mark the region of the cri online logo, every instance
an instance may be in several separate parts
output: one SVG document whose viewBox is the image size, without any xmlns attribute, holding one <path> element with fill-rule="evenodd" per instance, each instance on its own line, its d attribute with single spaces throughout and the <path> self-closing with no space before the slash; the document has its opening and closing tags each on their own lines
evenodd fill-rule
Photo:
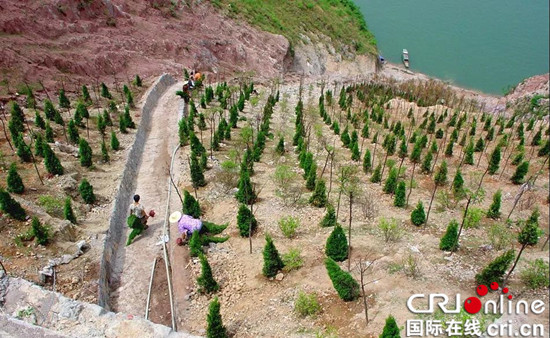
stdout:
<svg viewBox="0 0 550 338">
<path fill-rule="evenodd" d="M 464 310 L 471 314 L 476 314 L 482 310 L 486 314 L 502 314 L 506 313 L 511 314 L 519 314 L 521 313 L 528 314 L 529 310 L 535 314 L 542 314 L 545 309 L 543 300 L 533 300 L 530 304 L 524 300 L 520 300 L 514 305 L 512 300 L 513 296 L 509 292 L 509 288 L 503 288 L 500 296 L 498 302 L 494 300 L 489 300 L 482 304 L 481 300 L 476 296 L 470 297 L 465 300 L 463 304 Z M 408 298 L 407 305 L 408 309 L 413 313 L 433 313 L 436 304 L 445 313 L 460 313 L 461 295 L 456 293 L 455 304 L 455 309 L 448 309 L 449 297 L 445 294 L 431 294 L 427 295 L 421 294 L 415 294 Z M 494 282 L 489 285 L 489 288 L 485 285 L 479 285 L 476 289 L 476 293 L 480 298 L 488 294 L 489 289 L 495 291 L 499 289 L 499 284 Z M 428 298 L 428 309 L 419 309 L 412 304 L 415 299 L 425 299 Z"/>
</svg>

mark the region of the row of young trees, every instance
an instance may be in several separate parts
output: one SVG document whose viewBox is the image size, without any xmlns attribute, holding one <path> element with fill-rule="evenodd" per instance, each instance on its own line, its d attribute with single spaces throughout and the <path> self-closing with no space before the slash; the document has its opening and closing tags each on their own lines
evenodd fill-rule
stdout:
<svg viewBox="0 0 550 338">
<path fill-rule="evenodd" d="M 80 129 L 85 129 L 89 140 L 89 121 L 92 117 L 89 110 L 94 104 L 87 86 L 83 84 L 81 92 L 75 102 L 71 102 L 63 88 L 58 91 L 58 107 L 54 105 L 48 93 L 42 107 L 43 116 L 40 111 L 38 101 L 31 88 L 27 86 L 26 95 L 26 107 L 29 111 L 34 111 L 34 128 L 29 122 L 18 102 L 12 101 L 7 106 L 10 116 L 7 127 L 11 137 L 11 143 L 3 120 L 4 134 L 9 145 L 22 162 L 28 162 L 32 163 L 39 181 L 43 182 L 37 165 L 43 157 L 44 167 L 49 175 L 63 175 L 65 171 L 59 159 L 49 144 L 55 143 L 55 133 L 52 123 L 59 126 L 67 142 L 79 145 L 78 155 L 80 164 L 84 167 L 89 167 L 93 166 L 92 155 L 92 150 L 87 139 L 80 136 Z M 119 117 L 120 130 L 126 133 L 126 128 L 136 128 L 128 110 L 134 106 L 133 95 L 128 86 L 124 85 L 123 90 L 126 104 L 124 113 L 119 116 L 117 106 L 106 85 L 103 82 L 100 86 L 100 96 L 108 100 L 109 110 L 104 109 L 102 115 L 99 111 L 100 100 L 96 98 L 95 105 L 98 110 L 97 117 L 97 128 L 102 137 L 101 148 L 103 161 L 108 163 L 109 159 L 108 149 L 105 143 L 105 135 L 107 126 L 113 126 L 112 113 Z M 7 191 L 2 190 L 0 201 L 0 210 L 19 220 L 25 220 L 26 212 L 16 200 L 9 193 L 23 194 L 26 189 L 15 162 L 10 165 L 6 181 Z M 47 226 L 42 226 L 38 220 L 33 219 L 30 235 L 20 236 L 20 238 L 29 238 L 36 237 L 39 244 L 47 244 L 50 234 Z M 84 202 L 91 205 L 97 200 L 91 185 L 84 177 L 79 186 L 79 192 Z M 71 199 L 67 198 L 64 205 L 64 218 L 76 224 L 77 220 L 71 204 Z M 115 132 L 111 129 L 111 146 L 112 150 L 118 150 L 120 145 Z M 74 115 L 66 122 L 62 115 L 71 114 L 71 108 L 74 108 Z M 141 79 L 137 75 L 133 85 L 141 86 Z M 29 144 L 25 140 L 25 132 L 28 136 Z"/>
<path fill-rule="evenodd" d="M 413 187 L 414 169 L 418 163 L 422 163 L 422 171 L 426 174 L 431 174 L 434 170 L 440 150 L 445 148 L 445 157 L 452 160 L 454 145 L 458 141 L 461 128 L 467 121 L 467 114 L 460 115 L 457 110 L 450 118 L 446 127 L 455 127 L 451 133 L 441 125 L 436 131 L 437 125 L 445 122 L 448 116 L 447 111 L 437 116 L 426 111 L 424 120 L 417 130 L 412 131 L 415 124 L 415 117 L 411 108 L 408 115 L 410 129 L 405 133 L 405 124 L 400 120 L 389 125 L 390 121 L 379 103 L 372 108 L 372 115 L 366 109 L 362 117 L 351 113 L 353 98 L 346 89 L 342 88 L 339 103 L 341 110 L 348 107 L 344 132 L 340 133 L 343 116 L 340 112 L 340 120 L 336 121 L 336 114 L 329 115 L 324 105 L 324 94 L 319 98 L 319 111 L 322 118 L 340 138 L 344 147 L 352 151 L 352 160 L 357 161 L 358 129 L 363 138 L 369 138 L 371 127 L 370 122 L 379 125 L 372 140 L 375 155 L 379 136 L 386 128 L 390 131 L 385 135 L 382 147 L 386 152 L 384 160 L 380 161 L 371 178 L 371 182 L 381 184 L 388 156 L 394 156 L 399 143 L 398 157 L 400 161 L 399 167 L 391 166 L 389 175 L 384 182 L 383 191 L 394 196 L 394 207 L 406 207 Z M 464 149 L 450 189 L 454 196 L 461 198 L 468 197 L 468 205 L 479 191 L 470 191 L 465 186 L 460 167 L 464 164 L 475 165 L 473 153 L 481 152 L 477 162 L 478 167 L 490 143 L 495 137 L 495 127 L 500 126 L 498 133 L 501 138 L 489 156 L 486 172 L 490 175 L 496 175 L 501 167 L 501 152 L 510 154 L 500 175 L 504 172 L 512 151 L 508 152 L 514 132 L 504 133 L 506 129 L 512 128 L 515 124 L 500 116 L 493 125 L 490 114 L 483 113 L 480 120 L 485 123 L 483 129 L 487 134 L 484 138 L 480 138 L 474 147 L 472 139 L 466 148 L 467 135 L 476 136 L 476 117 L 474 116 L 468 131 L 464 131 L 460 144 Z M 448 184 L 448 172 L 447 161 L 443 159 L 434 176 L 434 186 L 427 215 L 420 200 L 410 216 L 413 224 L 420 225 L 428 222 L 433 200 L 437 191 Z M 329 207 L 321 225 L 337 225 L 329 239 L 332 245 L 329 251 L 329 241 L 327 241 L 327 252 L 342 260 L 346 260 L 345 249 L 334 250 L 334 247 L 343 247 L 347 245 L 343 231 L 337 224 L 334 208 Z M 519 185 L 525 181 L 529 166 L 529 161 L 523 161 L 525 140 L 522 122 L 516 129 L 518 133 L 517 159 L 513 162 L 519 166 L 510 181 Z M 545 169 L 548 158 L 548 141 L 542 142 L 543 125 L 540 125 L 537 131 L 531 139 L 531 158 L 534 154 L 545 159 L 541 170 L 527 180 L 530 181 Z M 441 241 L 441 248 L 445 250 L 449 247 L 456 250 L 460 232 L 458 223 L 453 221 Z M 486 213 L 488 218 L 499 219 L 502 191 L 498 190 L 493 197 L 493 202 Z M 408 156 L 413 168 L 407 195 L 405 180 L 399 180 L 403 163 Z M 372 172 L 374 157 L 370 151 L 366 149 L 362 165 L 365 173 Z M 299 151 L 304 147 L 298 136 L 302 129 L 297 120 L 295 143 Z M 307 169 L 311 166 L 301 151 L 300 164 L 308 177 Z M 527 129 L 533 131 L 537 122 L 536 118 L 531 118 Z M 422 152 L 431 140 L 431 145 L 422 162 Z M 412 153 L 408 154 L 408 143 L 414 143 Z M 351 138 L 348 127 L 354 125 Z M 363 129 L 360 126 L 360 120 L 364 121 Z M 539 230 L 538 225 L 529 228 Z M 545 135 L 550 130 L 546 127 Z M 465 220 L 468 209 L 466 205 Z M 519 118 L 515 115 L 511 120 Z M 335 238 L 338 244 L 334 245 Z M 447 133 L 450 137 L 447 141 Z"/>
</svg>

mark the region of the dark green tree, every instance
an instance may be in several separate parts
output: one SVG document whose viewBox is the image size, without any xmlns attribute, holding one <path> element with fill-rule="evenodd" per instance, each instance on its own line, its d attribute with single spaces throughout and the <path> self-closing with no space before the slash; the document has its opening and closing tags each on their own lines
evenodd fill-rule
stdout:
<svg viewBox="0 0 550 338">
<path fill-rule="evenodd" d="M 7 177 L 7 191 L 13 193 L 20 194 L 24 192 L 25 188 L 25 187 L 21 178 L 17 171 L 16 163 L 12 162 L 9 169 Z"/>
<path fill-rule="evenodd" d="M 472 139 L 469 144 L 465 149 L 464 151 L 465 151 L 464 163 L 471 165 L 475 164 L 474 163 L 474 145 Z"/>
<path fill-rule="evenodd" d="M 61 114 L 58 110 L 55 111 L 54 122 L 57 124 L 64 127 L 65 123 Z"/>
<path fill-rule="evenodd" d="M 47 119 L 51 121 L 54 121 L 56 113 L 56 110 L 53 104 L 49 99 L 45 99 L 44 104 L 44 112 Z"/>
<path fill-rule="evenodd" d="M 43 137 L 42 134 L 36 134 L 35 145 L 34 155 L 37 156 L 44 157 L 44 153 L 43 148 L 44 142 L 45 142 Z"/>
<path fill-rule="evenodd" d="M 189 136 L 189 132 L 186 119 L 181 119 L 178 123 L 178 134 L 180 145 L 180 146 L 184 146 L 188 144 Z"/>
<path fill-rule="evenodd" d="M 328 238 L 326 243 L 325 250 L 326 255 L 336 261 L 343 261 L 347 259 L 348 255 L 348 244 L 347 239 L 345 233 L 343 229 L 340 225 L 336 224 L 335 227 Z"/>
<path fill-rule="evenodd" d="M 195 189 L 202 187 L 206 185 L 206 182 L 204 177 L 203 170 L 200 165 L 196 156 L 191 156 L 191 165 L 190 167 L 192 184 Z"/>
<path fill-rule="evenodd" d="M 93 191 L 93 188 L 86 178 L 84 178 L 79 186 L 79 192 L 85 203 L 89 204 L 93 204 L 96 200 L 96 197 Z"/>
<path fill-rule="evenodd" d="M 74 120 L 72 119 L 71 119 L 68 124 L 67 132 L 70 142 L 71 142 L 78 145 L 80 138 L 79 134 L 78 129 Z"/>
<path fill-rule="evenodd" d="M 382 165 L 380 162 L 375 169 L 370 179 L 371 182 L 373 183 L 377 183 L 381 182 L 381 175 Z"/>
<path fill-rule="evenodd" d="M 52 149 L 50 147 L 47 143 L 44 143 L 43 146 L 44 162 L 46 169 L 50 174 L 55 175 L 61 175 L 65 172 L 59 160 Z"/>
<path fill-rule="evenodd" d="M 15 219 L 20 221 L 24 221 L 26 217 L 26 212 L 18 202 L 11 197 L 10 194 L 1 187 L 0 188 L 0 210 L 6 213 Z"/>
<path fill-rule="evenodd" d="M 475 152 L 479 152 L 483 151 L 483 150 L 485 146 L 485 142 L 484 144 L 483 138 L 480 137 L 476 143 L 475 146 L 474 150 Z"/>
<path fill-rule="evenodd" d="M 516 165 L 516 166 L 523 162 L 523 161 L 525 157 L 525 152 L 524 150 L 520 150 L 514 157 L 512 161 L 512 165 Z"/>
<path fill-rule="evenodd" d="M 209 306 L 209 312 L 207 316 L 207 327 L 206 334 L 207 338 L 226 338 L 230 336 L 228 336 L 226 328 L 223 326 L 222 319 L 220 312 L 220 304 L 216 296 Z"/>
<path fill-rule="evenodd" d="M 239 112 L 237 105 L 233 105 L 230 109 L 230 112 L 229 123 L 232 129 L 233 128 L 237 128 L 237 125 L 239 116 L 238 112 Z"/>
<path fill-rule="evenodd" d="M 500 147 L 497 146 L 493 151 L 490 157 L 488 172 L 491 175 L 493 175 L 498 171 L 501 158 L 501 154 Z"/>
<path fill-rule="evenodd" d="M 101 114 L 97 116 L 97 124 L 98 130 L 103 138 L 105 136 L 106 126 L 107 126 L 105 120 Z"/>
<path fill-rule="evenodd" d="M 492 203 L 489 208 L 487 212 L 487 217 L 494 219 L 499 219 L 501 214 L 500 209 L 501 205 L 502 191 L 499 189 L 493 196 Z"/>
<path fill-rule="evenodd" d="M 88 89 L 86 85 L 83 85 L 82 88 L 82 100 L 85 104 L 89 106 L 93 103 Z"/>
<path fill-rule="evenodd" d="M 352 153 L 352 157 L 351 157 L 353 161 L 359 161 L 360 159 L 360 153 L 358 143 L 356 140 L 354 143 L 353 141 L 350 147 Z"/>
<path fill-rule="evenodd" d="M 401 337 L 400 332 L 400 330 L 393 316 L 391 314 L 386 320 L 386 321 L 382 334 L 378 337 L 383 338 L 399 338 Z"/>
<path fill-rule="evenodd" d="M 136 75 L 134 79 L 133 84 L 138 87 L 142 87 L 142 79 L 138 76 L 140 75 Z"/>
<path fill-rule="evenodd" d="M 415 209 L 412 211 L 411 216 L 411 221 L 414 225 L 419 226 L 425 223 L 426 219 L 426 215 L 424 210 L 423 203 L 419 201 Z"/>
<path fill-rule="evenodd" d="M 22 133 L 19 133 L 16 137 L 14 141 L 15 146 L 16 144 L 17 150 L 17 154 L 22 161 L 25 162 L 31 162 L 32 160 L 32 152 L 29 146 L 24 142 Z"/>
<path fill-rule="evenodd" d="M 108 99 L 112 99 L 112 95 L 111 95 L 107 86 L 102 82 L 100 85 L 100 95 L 105 98 Z"/>
<path fill-rule="evenodd" d="M 531 146 L 539 146 L 541 144 L 542 140 L 542 128 L 540 128 L 537 133 L 533 136 L 533 138 L 531 142 Z"/>
<path fill-rule="evenodd" d="M 85 104 L 84 103 L 79 101 L 80 102 L 77 102 L 76 110 L 82 118 L 86 118 L 88 119 L 90 117 L 89 112 Z"/>
<path fill-rule="evenodd" d="M 518 235 L 518 241 L 520 245 L 521 243 L 521 248 L 512 267 L 508 273 L 506 280 L 508 279 L 514 270 L 524 250 L 528 246 L 533 246 L 537 244 L 542 231 L 539 227 L 539 223 L 538 221 L 540 214 L 539 210 L 535 208 L 532 212 L 531 216 L 524 222 L 520 223 L 524 223 L 520 232 Z"/>
<path fill-rule="evenodd" d="M 107 126 L 113 126 L 112 120 L 109 112 L 105 109 L 103 111 L 103 118 Z"/>
<path fill-rule="evenodd" d="M 433 157 L 433 153 L 430 151 L 428 151 L 423 161 L 421 166 L 421 170 L 424 174 L 428 174 L 431 173 L 432 161 Z"/>
<path fill-rule="evenodd" d="M 72 208 L 71 202 L 71 198 L 69 197 L 68 196 L 65 200 L 63 212 L 64 214 L 64 218 L 74 224 L 78 223 L 76 217 Z"/>
<path fill-rule="evenodd" d="M 241 173 L 238 185 L 238 190 L 236 194 L 237 200 L 242 203 L 248 205 L 252 204 L 256 199 L 256 195 L 253 189 L 252 184 L 248 170 L 243 170 Z"/>
<path fill-rule="evenodd" d="M 200 253 L 199 257 L 201 264 L 201 275 L 197 277 L 197 283 L 199 286 L 199 292 L 204 293 L 211 293 L 215 292 L 219 290 L 219 285 L 215 280 L 213 276 L 211 267 L 205 255 Z"/>
<path fill-rule="evenodd" d="M 101 144 L 102 160 L 105 164 L 106 163 L 110 162 L 110 157 L 108 151 L 108 149 L 104 140 Z"/>
<path fill-rule="evenodd" d="M 397 185 L 398 177 L 398 173 L 397 168 L 393 167 L 390 171 L 388 177 L 385 182 L 383 189 L 384 192 L 390 194 L 394 195 Z"/>
<path fill-rule="evenodd" d="M 111 133 L 110 145 L 112 150 L 113 149 L 115 151 L 120 149 L 120 144 L 117 137 L 115 132 L 113 130 Z"/>
<path fill-rule="evenodd" d="M 50 236 L 49 229 L 45 226 L 42 225 L 39 220 L 35 215 L 33 218 L 32 216 L 31 229 L 32 235 L 35 237 L 37 244 L 45 246 L 49 241 Z"/>
<path fill-rule="evenodd" d="M 130 107 L 134 107 L 134 104 L 133 95 L 131 91 L 126 84 L 123 87 L 124 97 L 125 95 L 126 102 Z"/>
<path fill-rule="evenodd" d="M 447 145 L 445 152 L 445 155 L 448 157 L 452 157 L 453 155 L 453 151 L 454 143 L 451 139 Z"/>
<path fill-rule="evenodd" d="M 406 204 L 406 185 L 404 181 L 400 181 L 397 186 L 395 193 L 394 206 L 403 208 Z"/>
<path fill-rule="evenodd" d="M 67 109 L 70 108 L 70 102 L 65 93 L 65 91 L 64 89 L 60 89 L 59 92 L 59 107 Z"/>
<path fill-rule="evenodd" d="M 527 173 L 529 169 L 529 163 L 528 161 L 524 161 L 517 167 L 515 172 L 513 176 L 511 177 L 511 181 L 515 184 L 522 184 L 524 181 L 525 176 Z"/>
<path fill-rule="evenodd" d="M 367 173 L 371 171 L 372 167 L 372 161 L 371 154 L 369 149 L 367 149 L 363 160 L 363 169 L 365 173 Z"/>
<path fill-rule="evenodd" d="M 351 275 L 351 274 L 347 272 L 342 270 L 334 260 L 329 257 L 325 258 L 325 266 L 330 279 L 340 298 L 345 301 L 352 301 L 356 299 L 360 296 L 360 289 L 359 285 Z"/>
<path fill-rule="evenodd" d="M 184 190 L 184 194 L 183 209 L 182 211 L 184 215 L 185 214 L 197 219 L 200 218 L 201 214 L 202 214 L 199 202 L 186 190 Z"/>
<path fill-rule="evenodd" d="M 309 173 L 307 176 L 306 181 L 306 188 L 310 191 L 314 190 L 316 185 L 316 165 L 314 162 L 313 164 L 310 168 Z"/>
<path fill-rule="evenodd" d="M 191 236 L 189 243 L 190 256 L 193 257 L 197 257 L 203 254 L 202 247 L 202 243 L 201 236 L 198 231 L 194 231 Z"/>
<path fill-rule="evenodd" d="M 42 117 L 38 111 L 35 111 L 35 125 L 39 128 L 43 130 L 46 128 L 45 120 Z"/>
<path fill-rule="evenodd" d="M 327 207 L 326 213 L 322 220 L 321 219 L 320 226 L 323 227 L 329 227 L 336 226 L 338 225 L 337 220 L 335 209 L 332 205 L 333 204 L 328 204 Z"/>
<path fill-rule="evenodd" d="M 128 127 L 126 118 L 123 117 L 125 116 L 121 116 L 119 120 L 119 128 L 120 132 L 124 134 L 128 133 L 127 129 Z"/>
<path fill-rule="evenodd" d="M 326 186 L 325 181 L 321 179 L 319 179 L 316 183 L 314 192 L 310 198 L 309 203 L 316 207 L 325 207 L 327 203 Z"/>
<path fill-rule="evenodd" d="M 447 166 L 447 162 L 445 161 L 443 161 L 440 166 L 435 176 L 434 181 L 436 185 L 441 186 L 445 185 L 447 182 L 447 175 L 448 171 Z"/>
<path fill-rule="evenodd" d="M 450 251 L 452 252 L 458 250 L 458 228 L 459 226 L 457 222 L 453 219 L 448 226 L 446 232 L 442 238 L 441 238 L 439 246 L 440 250 L 446 251 Z"/>
<path fill-rule="evenodd" d="M 459 167 L 457 170 L 452 183 L 452 191 L 455 197 L 455 198 L 460 199 L 460 198 L 464 197 L 465 193 L 464 186 L 464 180 L 461 172 Z"/>
<path fill-rule="evenodd" d="M 341 140 L 345 148 L 349 147 L 351 141 L 350 138 L 347 126 L 346 127 L 342 133 L 340 137 Z"/>
<path fill-rule="evenodd" d="M 79 158 L 81 166 L 86 167 L 90 167 L 92 164 L 92 150 L 90 146 L 86 140 L 82 138 L 80 138 L 79 143 Z"/>
<path fill-rule="evenodd" d="M 125 124 L 127 128 L 135 129 L 136 126 L 132 119 L 131 115 L 130 114 L 130 107 L 127 105 L 126 104 L 123 115 L 120 118 L 125 120 Z"/>
<path fill-rule="evenodd" d="M 511 249 L 496 258 L 483 269 L 480 273 L 475 276 L 476 283 L 480 284 L 489 285 L 493 282 L 502 283 L 504 275 L 508 269 L 508 268 L 514 259 L 515 255 L 513 249 Z"/>
<path fill-rule="evenodd" d="M 264 263 L 262 271 L 263 275 L 267 277 L 274 277 L 278 272 L 280 270 L 284 267 L 284 263 L 280 257 L 271 237 L 267 234 L 265 238 L 266 240 L 266 244 L 263 251 L 263 255 Z"/>
<path fill-rule="evenodd" d="M 253 234 L 257 226 L 257 221 L 252 213 L 248 207 L 244 204 L 240 204 L 237 216 L 237 225 L 239 230 L 239 234 L 243 237 L 249 237 L 250 233 L 251 228 Z"/>
<path fill-rule="evenodd" d="M 539 149 L 538 154 L 539 157 L 544 156 L 546 156 L 550 154 L 550 140 L 546 140 L 546 141 L 543 146 Z"/>
<path fill-rule="evenodd" d="M 45 139 L 45 141 L 49 143 L 53 143 L 55 141 L 54 138 L 54 134 L 52 129 L 49 123 L 50 122 L 46 122 Z"/>
</svg>

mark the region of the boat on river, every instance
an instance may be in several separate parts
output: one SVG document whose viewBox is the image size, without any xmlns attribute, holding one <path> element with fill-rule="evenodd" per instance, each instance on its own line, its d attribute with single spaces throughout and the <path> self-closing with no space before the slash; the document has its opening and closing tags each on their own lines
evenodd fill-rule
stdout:
<svg viewBox="0 0 550 338">
<path fill-rule="evenodd" d="M 409 68 L 409 55 L 407 49 L 403 49 L 402 55 L 402 59 L 404 64 L 406 68 Z"/>
</svg>

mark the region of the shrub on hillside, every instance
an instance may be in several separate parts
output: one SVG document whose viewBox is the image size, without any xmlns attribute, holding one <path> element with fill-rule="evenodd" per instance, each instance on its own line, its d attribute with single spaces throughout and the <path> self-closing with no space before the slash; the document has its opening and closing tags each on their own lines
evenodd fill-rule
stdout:
<svg viewBox="0 0 550 338">
<path fill-rule="evenodd" d="M 267 277 L 274 277 L 278 272 L 280 270 L 285 266 L 273 242 L 272 238 L 267 234 L 265 238 L 266 240 L 266 244 L 263 251 L 263 257 L 264 263 L 262 271 L 263 275 Z"/>
<path fill-rule="evenodd" d="M 446 232 L 440 241 L 439 248 L 444 251 L 456 251 L 458 247 L 458 223 L 453 219 L 448 226 Z"/>
<path fill-rule="evenodd" d="M 475 276 L 476 283 L 480 284 L 489 285 L 493 282 L 502 283 L 504 274 L 505 274 L 515 257 L 514 249 L 512 249 L 504 253 L 496 258 L 485 267 L 480 273 Z"/>
<path fill-rule="evenodd" d="M 237 225 L 239 230 L 239 234 L 243 237 L 248 237 L 250 233 L 251 228 L 253 234 L 257 226 L 257 221 L 254 216 L 246 205 L 241 204 L 238 211 L 237 218 Z"/>
<path fill-rule="evenodd" d="M 342 227 L 337 224 L 327 239 L 325 250 L 326 255 L 332 259 L 336 261 L 344 261 L 348 256 L 348 244 L 346 236 Z"/>
<path fill-rule="evenodd" d="M 182 211 L 184 215 L 185 214 L 198 219 L 201 215 L 201 211 L 199 202 L 186 190 L 184 190 L 184 198 Z"/>
<path fill-rule="evenodd" d="M 20 176 L 17 171 L 17 168 L 15 162 L 12 162 L 9 169 L 7 179 L 7 190 L 8 192 L 20 194 L 24 192 L 25 188 L 22 180 Z"/>
<path fill-rule="evenodd" d="M 536 259 L 536 260 L 529 262 L 527 267 L 522 271 L 521 276 L 522 281 L 531 289 L 546 288 L 550 287 L 549 277 L 550 279 L 549 273 L 550 269 L 548 263 L 544 262 L 544 260 L 540 258 Z"/>
<path fill-rule="evenodd" d="M 13 218 L 17 220 L 24 221 L 26 217 L 26 213 L 19 203 L 13 199 L 7 191 L 0 187 L 0 210 L 1 210 L 9 215 Z"/>
<path fill-rule="evenodd" d="M 300 222 L 298 218 L 290 216 L 286 216 L 288 217 L 283 217 L 278 221 L 278 225 L 282 232 L 284 236 L 288 238 L 292 238 L 295 236 L 296 230 L 300 225 Z"/>
<path fill-rule="evenodd" d="M 415 209 L 412 211 L 411 216 L 411 220 L 414 225 L 418 226 L 422 224 L 426 221 L 426 216 L 423 205 L 421 201 L 419 201 Z"/>
<path fill-rule="evenodd" d="M 86 178 L 84 178 L 79 186 L 79 190 L 80 194 L 84 201 L 88 204 L 92 204 L 96 201 L 96 197 L 93 191 L 93 189 L 92 185 L 88 182 Z"/>
<path fill-rule="evenodd" d="M 201 275 L 197 279 L 197 283 L 199 286 L 199 292 L 204 293 L 211 293 L 215 292 L 219 290 L 219 285 L 214 279 L 212 274 L 212 270 L 206 257 L 204 254 L 200 254 L 199 258 L 201 263 Z"/>
<path fill-rule="evenodd" d="M 318 301 L 317 296 L 315 293 L 308 294 L 302 291 L 300 291 L 296 300 L 294 304 L 294 311 L 301 317 L 314 316 L 321 311 L 321 307 Z"/>
<path fill-rule="evenodd" d="M 345 301 L 352 301 L 358 298 L 360 294 L 360 290 L 359 285 L 351 275 L 347 272 L 342 270 L 334 260 L 329 257 L 325 258 L 325 266 L 330 279 L 331 279 L 333 286 L 337 292 L 340 298 Z"/>
<path fill-rule="evenodd" d="M 328 227 L 335 226 L 338 224 L 335 210 L 332 204 L 328 204 L 326 213 L 322 220 L 321 219 L 320 226 L 323 227 Z"/>
</svg>

